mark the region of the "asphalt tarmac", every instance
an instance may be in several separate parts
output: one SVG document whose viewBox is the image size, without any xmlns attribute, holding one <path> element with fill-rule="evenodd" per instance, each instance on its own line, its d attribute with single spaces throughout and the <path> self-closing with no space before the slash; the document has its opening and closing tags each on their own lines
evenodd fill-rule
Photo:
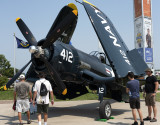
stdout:
<svg viewBox="0 0 160 125">
<path fill-rule="evenodd" d="M 84 101 L 65 101 L 55 102 L 55 104 L 54 105 L 49 107 L 48 124 L 46 125 L 98 125 L 131 125 L 133 122 L 132 113 L 128 103 L 121 102 L 117 102 L 113 100 L 110 100 L 112 108 L 112 115 L 114 118 L 107 121 L 106 122 L 102 121 L 97 121 L 99 118 L 99 111 L 98 113 L 99 107 L 99 101 L 95 100 L 88 100 Z M 0 101 L 0 125 L 17 125 L 19 121 L 18 120 L 17 113 L 12 110 L 13 101 Z M 154 123 L 150 123 L 150 121 L 146 121 L 144 125 L 160 125 L 160 102 L 157 102 L 158 113 L 157 117 L 158 121 Z M 145 117 L 147 116 L 147 108 L 145 104 L 143 99 L 141 102 L 141 107 L 144 118 Z M 32 114 L 31 117 L 32 121 L 31 125 L 38 125 L 38 123 L 36 114 Z M 22 115 L 22 117 L 24 125 L 27 124 L 27 120 L 26 122 L 27 117 L 26 115 Z M 139 123 L 139 117 L 137 113 L 138 121 Z M 45 123 L 42 120 L 42 125 Z"/>
</svg>

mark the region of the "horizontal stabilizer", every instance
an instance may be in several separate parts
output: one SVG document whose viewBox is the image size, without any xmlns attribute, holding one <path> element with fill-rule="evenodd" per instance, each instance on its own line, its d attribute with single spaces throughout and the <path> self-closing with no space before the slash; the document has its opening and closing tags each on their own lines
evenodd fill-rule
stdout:
<svg viewBox="0 0 160 125">
<path fill-rule="evenodd" d="M 147 66 L 145 62 L 141 59 L 139 59 L 143 57 L 139 57 L 138 53 L 134 50 L 133 51 L 129 51 L 127 47 L 115 28 L 109 18 L 100 10 L 95 6 L 85 1 L 83 3 L 85 9 L 92 24 L 97 35 L 105 53 L 107 57 L 114 72 L 116 77 L 119 78 L 125 77 L 129 71 L 131 71 L 135 73 L 135 75 L 139 75 L 144 74 L 144 71 Z M 141 66 L 138 65 L 140 64 Z"/>
</svg>

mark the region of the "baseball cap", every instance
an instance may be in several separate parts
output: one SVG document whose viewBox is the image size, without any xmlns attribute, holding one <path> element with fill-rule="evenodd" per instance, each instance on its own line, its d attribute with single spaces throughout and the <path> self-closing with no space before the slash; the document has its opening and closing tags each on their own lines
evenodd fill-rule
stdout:
<svg viewBox="0 0 160 125">
<path fill-rule="evenodd" d="M 149 68 L 148 68 L 144 71 L 147 72 L 151 72 L 153 71 Z"/>
<path fill-rule="evenodd" d="M 25 79 L 25 75 L 23 74 L 22 73 L 19 77 L 19 79 Z"/>
</svg>

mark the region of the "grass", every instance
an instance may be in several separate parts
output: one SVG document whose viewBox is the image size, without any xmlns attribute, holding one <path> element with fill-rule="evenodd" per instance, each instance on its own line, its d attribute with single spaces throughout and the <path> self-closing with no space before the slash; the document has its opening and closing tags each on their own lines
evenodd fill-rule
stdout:
<svg viewBox="0 0 160 125">
<path fill-rule="evenodd" d="M 9 89 L 11 90 L 4 91 L 0 91 L 0 100 L 13 100 L 13 89 Z"/>
<path fill-rule="evenodd" d="M 98 99 L 98 95 L 96 94 L 94 94 L 91 92 L 88 93 L 73 99 L 71 99 L 72 101 L 83 100 L 97 100 Z"/>
<path fill-rule="evenodd" d="M 90 92 L 86 94 L 73 99 L 71 99 L 71 101 L 82 100 L 97 100 L 98 99 L 98 95 L 97 94 L 93 94 L 92 91 L 88 91 Z M 4 91 L 0 91 L 0 100 L 13 100 L 13 89 L 9 89 L 11 90 Z M 55 98 L 54 100 L 57 101 L 62 101 L 64 100 L 60 100 Z M 69 101 L 69 100 L 70 99 L 66 100 Z"/>
<path fill-rule="evenodd" d="M 98 99 L 98 95 L 93 93 L 91 92 L 93 91 L 88 91 L 90 92 L 86 94 L 73 99 L 71 99 L 71 101 L 84 100 L 97 100 Z M 4 91 L 0 91 L 0 100 L 13 100 L 13 89 L 9 89 L 11 90 Z M 156 101 L 160 102 L 160 93 L 157 93 L 156 96 Z M 143 95 L 141 92 L 140 95 L 141 99 L 145 99 L 143 97 Z M 62 100 L 56 99 L 54 100 L 56 101 L 60 101 Z M 104 99 L 106 99 L 105 97 Z M 69 101 L 68 99 L 67 101 Z"/>
<path fill-rule="evenodd" d="M 156 101 L 160 102 L 160 93 L 157 93 L 156 96 Z M 143 94 L 141 92 L 140 95 L 141 99 L 145 99 L 143 97 Z"/>
<path fill-rule="evenodd" d="M 160 93 L 157 93 L 156 96 L 156 101 L 160 102 Z"/>
</svg>

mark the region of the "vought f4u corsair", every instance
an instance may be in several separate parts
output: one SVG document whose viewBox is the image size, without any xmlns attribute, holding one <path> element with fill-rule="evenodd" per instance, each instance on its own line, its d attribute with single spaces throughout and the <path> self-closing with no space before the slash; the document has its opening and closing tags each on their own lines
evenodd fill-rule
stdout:
<svg viewBox="0 0 160 125">
<path fill-rule="evenodd" d="M 16 22 L 20 30 L 25 38 L 31 45 L 29 49 L 31 55 L 31 59 L 6 85 L 7 89 L 14 82 L 30 63 L 32 63 L 26 75 L 27 81 L 35 81 L 38 77 L 38 73 L 42 72 L 46 74 L 46 78 L 51 82 L 54 94 L 57 98 L 65 100 L 66 98 L 71 99 L 76 97 L 87 93 L 88 91 L 86 87 L 88 87 L 92 90 L 98 90 L 99 97 L 100 101 L 100 105 L 99 112 L 100 118 L 104 118 L 109 119 L 111 112 L 111 106 L 109 102 L 103 99 L 103 95 L 114 99 L 118 101 L 128 101 L 128 96 L 125 91 L 126 80 L 126 76 L 129 71 L 132 71 L 137 77 L 144 76 L 144 70 L 148 67 L 136 49 L 129 51 L 127 47 L 120 36 L 110 20 L 104 13 L 95 6 L 87 1 L 83 0 L 82 4 L 84 7 L 92 25 L 103 48 L 104 52 L 93 51 L 89 55 L 77 49 L 70 44 L 69 44 L 77 23 L 78 17 L 78 10 L 76 6 L 72 3 L 67 5 L 62 8 L 54 22 L 45 38 L 37 42 L 37 41 L 29 29 L 26 25 L 21 18 L 17 18 Z"/>
</svg>

